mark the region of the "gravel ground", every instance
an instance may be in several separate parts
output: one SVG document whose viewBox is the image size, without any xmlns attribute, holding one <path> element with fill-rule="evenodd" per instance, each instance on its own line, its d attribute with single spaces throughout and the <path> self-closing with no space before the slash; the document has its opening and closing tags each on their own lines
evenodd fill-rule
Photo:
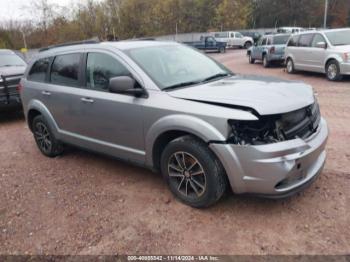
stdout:
<svg viewBox="0 0 350 262">
<path fill-rule="evenodd" d="M 269 200 L 243 196 L 230 195 L 213 207 L 203 210 L 193 209 L 176 201 L 159 175 L 110 158 L 75 149 L 71 149 L 61 157 L 49 159 L 40 154 L 21 114 L 0 115 L 0 254 L 187 254 L 350 254 L 350 216 L 349 212 L 350 182 L 350 102 L 350 79 L 335 83 L 328 82 L 323 75 L 304 73 L 289 75 L 280 67 L 264 69 L 261 64 L 249 65 L 244 50 L 235 50 L 224 54 L 214 54 L 213 57 L 238 73 L 276 76 L 286 79 L 302 80 L 312 85 L 317 92 L 323 116 L 327 119 L 330 127 L 330 136 L 328 146 L 328 161 L 320 178 L 305 191 L 291 198 L 283 200 Z"/>
</svg>

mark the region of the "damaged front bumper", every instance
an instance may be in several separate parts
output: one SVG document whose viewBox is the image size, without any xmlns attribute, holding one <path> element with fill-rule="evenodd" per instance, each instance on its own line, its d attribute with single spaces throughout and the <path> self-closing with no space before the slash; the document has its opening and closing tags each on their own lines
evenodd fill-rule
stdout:
<svg viewBox="0 0 350 262">
<path fill-rule="evenodd" d="M 328 136 L 328 125 L 322 117 L 320 123 L 316 132 L 306 139 L 297 139 L 264 145 L 240 145 L 213 143 L 210 144 L 210 148 L 214 151 L 221 161 L 227 173 L 232 189 L 236 193 L 251 193 L 276 198 L 289 196 L 301 190 L 311 183 L 319 175 L 323 168 L 326 158 L 326 153 L 325 148 Z"/>
</svg>

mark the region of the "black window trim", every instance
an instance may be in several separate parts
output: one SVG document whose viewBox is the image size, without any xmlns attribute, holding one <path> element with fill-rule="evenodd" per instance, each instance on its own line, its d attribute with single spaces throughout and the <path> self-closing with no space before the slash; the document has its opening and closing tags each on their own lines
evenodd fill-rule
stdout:
<svg viewBox="0 0 350 262">
<path fill-rule="evenodd" d="M 311 46 L 313 39 L 315 35 L 315 33 L 307 33 L 303 34 L 300 34 L 298 39 L 297 46 L 298 47 L 306 48 L 310 48 L 313 46 Z M 299 45 L 300 39 L 303 35 L 304 36 L 307 35 L 312 35 L 309 45 L 310 46 L 301 46 Z"/>
<path fill-rule="evenodd" d="M 51 67 L 53 60 L 54 56 L 49 56 L 47 57 L 41 57 L 37 59 L 32 63 L 27 75 L 26 78 L 27 81 L 35 82 L 40 83 L 48 83 L 49 78 L 51 69 Z M 41 60 L 45 60 L 43 59 L 49 59 L 49 62 L 47 70 L 46 69 L 44 81 L 35 80 L 31 79 L 30 74 L 31 71 L 36 63 Z"/>
<path fill-rule="evenodd" d="M 123 94 L 111 93 L 107 91 L 104 91 L 100 89 L 96 89 L 88 88 L 87 85 L 86 75 L 88 54 L 91 53 L 95 53 L 108 55 L 115 59 L 125 67 L 129 72 L 131 76 L 136 82 L 139 86 L 141 88 L 145 91 L 145 96 L 139 97 L 137 98 L 147 98 L 149 97 L 149 93 L 142 83 L 137 79 L 143 79 L 140 77 L 135 77 L 135 75 L 132 71 L 134 70 L 130 70 L 130 66 L 126 66 L 129 65 L 119 56 L 114 53 L 110 52 L 108 51 L 110 50 L 102 50 L 98 49 L 94 50 L 93 48 L 83 52 L 83 57 L 81 66 L 82 74 L 81 74 L 83 78 L 81 88 L 88 90 L 100 92 L 106 92 L 114 95 L 133 96 L 132 94 Z"/>
<path fill-rule="evenodd" d="M 83 58 L 84 53 L 79 51 L 77 52 L 71 52 L 55 54 L 52 58 L 52 59 L 48 72 L 49 70 L 48 76 L 47 83 L 54 85 L 71 87 L 76 88 L 84 88 L 84 86 L 82 84 L 82 78 L 81 74 Z M 51 75 L 53 64 L 55 60 L 58 56 L 72 55 L 73 54 L 79 54 L 80 56 L 78 72 L 78 80 L 77 85 L 71 85 L 56 83 L 52 83 L 51 80 Z"/>
</svg>

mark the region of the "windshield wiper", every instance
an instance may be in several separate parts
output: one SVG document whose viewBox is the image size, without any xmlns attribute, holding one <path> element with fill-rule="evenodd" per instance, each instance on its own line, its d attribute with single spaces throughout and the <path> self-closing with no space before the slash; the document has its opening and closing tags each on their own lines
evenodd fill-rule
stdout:
<svg viewBox="0 0 350 262">
<path fill-rule="evenodd" d="M 178 88 L 183 87 L 184 87 L 197 84 L 202 82 L 200 81 L 187 81 L 189 82 L 184 82 L 176 84 L 169 86 L 166 87 L 161 90 L 169 90 Z"/>
<path fill-rule="evenodd" d="M 219 73 L 214 75 L 213 75 L 204 79 L 204 80 L 201 81 L 204 82 L 205 82 L 219 78 L 221 78 L 227 76 L 231 76 L 231 74 L 229 73 Z"/>
<path fill-rule="evenodd" d="M 10 67 L 14 65 L 5 64 L 7 65 L 0 65 L 0 67 Z"/>
</svg>

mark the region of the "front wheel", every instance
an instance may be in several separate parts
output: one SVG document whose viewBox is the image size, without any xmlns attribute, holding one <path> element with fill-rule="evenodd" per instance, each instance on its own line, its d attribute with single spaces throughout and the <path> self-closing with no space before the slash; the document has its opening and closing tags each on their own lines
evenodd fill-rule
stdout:
<svg viewBox="0 0 350 262">
<path fill-rule="evenodd" d="M 225 53 L 225 48 L 224 47 L 220 47 L 218 51 L 220 53 Z"/>
<path fill-rule="evenodd" d="M 226 190 L 227 186 L 227 179 L 224 169 L 219 161 L 213 153 L 209 149 L 205 143 L 191 136 L 183 136 L 172 141 L 167 145 L 162 154 L 161 159 L 161 170 L 164 177 L 167 182 L 172 193 L 184 203 L 193 207 L 200 208 L 207 207 L 218 201 L 222 196 Z"/>
<path fill-rule="evenodd" d="M 328 63 L 326 67 L 326 75 L 328 80 L 333 81 L 338 81 L 342 79 L 342 75 L 340 73 L 340 68 L 338 62 L 334 60 L 333 60 L 329 62 Z"/>
<path fill-rule="evenodd" d="M 42 115 L 38 115 L 33 119 L 32 126 L 34 138 L 39 149 L 44 155 L 50 157 L 54 157 L 60 155 L 63 151 L 63 147 L 61 143 L 55 138 L 49 126 L 46 121 Z"/>
</svg>

